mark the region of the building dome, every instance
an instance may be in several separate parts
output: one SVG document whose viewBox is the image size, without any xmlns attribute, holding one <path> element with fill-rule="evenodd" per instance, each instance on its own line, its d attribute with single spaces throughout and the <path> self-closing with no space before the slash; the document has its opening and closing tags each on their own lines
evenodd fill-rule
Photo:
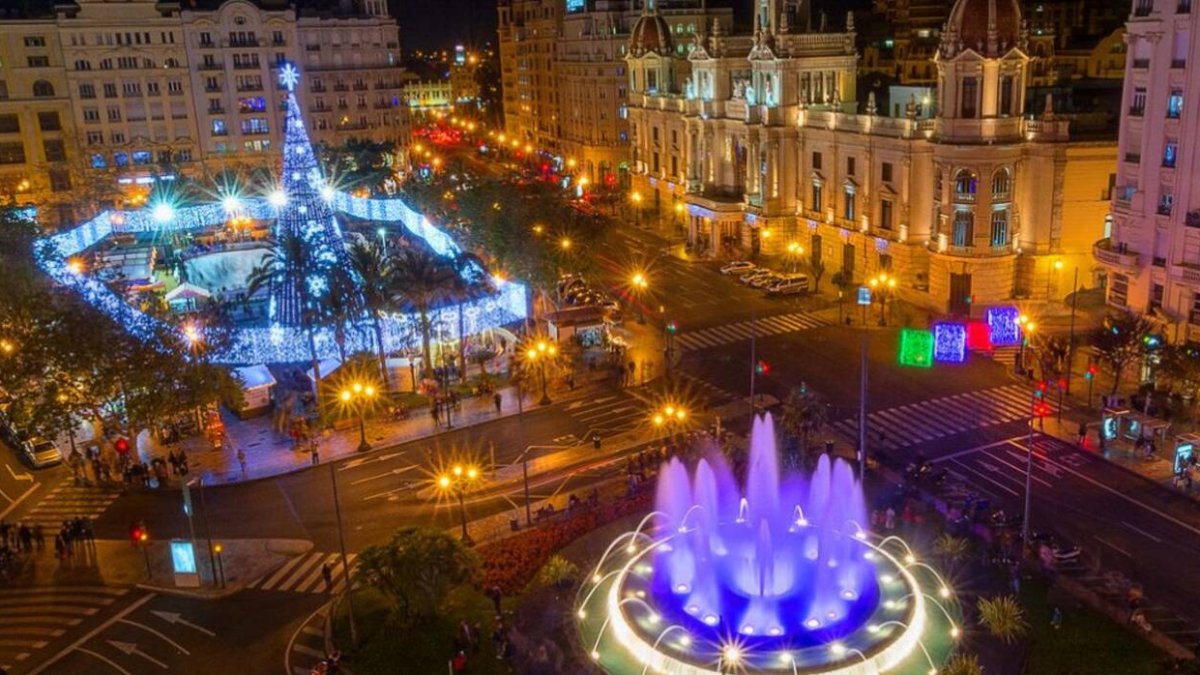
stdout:
<svg viewBox="0 0 1200 675">
<path fill-rule="evenodd" d="M 1011 49 L 1023 47 L 1024 33 L 1019 0 L 956 0 L 943 31 L 941 52 L 945 56 L 952 56 L 960 51 L 970 49 L 986 57 L 997 57 Z"/>
<path fill-rule="evenodd" d="M 630 51 L 635 56 L 640 56 L 647 53 L 654 53 L 662 55 L 669 54 L 671 47 L 671 37 L 670 28 L 666 21 L 652 9 L 651 9 L 641 15 L 631 31 L 630 44 Z"/>
</svg>

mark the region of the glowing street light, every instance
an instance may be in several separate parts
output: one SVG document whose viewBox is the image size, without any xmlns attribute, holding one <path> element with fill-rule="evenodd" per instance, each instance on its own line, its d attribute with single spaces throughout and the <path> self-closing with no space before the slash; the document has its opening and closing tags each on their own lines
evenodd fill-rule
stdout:
<svg viewBox="0 0 1200 675">
<path fill-rule="evenodd" d="M 571 238 L 566 237 L 561 238 L 559 243 L 560 247 L 564 251 L 568 251 L 572 247 L 572 243 Z"/>
<path fill-rule="evenodd" d="M 455 464 L 449 473 L 444 473 L 438 476 L 436 484 L 441 491 L 448 493 L 452 492 L 456 494 L 459 504 L 461 528 L 461 540 L 468 545 L 472 546 L 473 542 L 468 532 L 465 508 L 465 492 L 476 484 L 480 477 L 479 469 L 472 465 L 464 466 L 460 464 Z"/>
<path fill-rule="evenodd" d="M 372 449 L 365 435 L 365 408 L 375 400 L 378 390 L 372 385 L 355 381 L 348 387 L 341 390 L 339 396 L 344 405 L 356 407 L 358 413 L 360 432 L 360 443 L 357 449 L 360 453 Z"/>
<path fill-rule="evenodd" d="M 68 271 L 75 275 L 82 275 L 85 269 L 84 262 L 79 258 L 73 257 L 67 260 L 66 265 Z"/>
<path fill-rule="evenodd" d="M 528 347 L 525 352 L 526 361 L 537 365 L 539 371 L 542 390 L 542 396 L 538 405 L 548 405 L 552 402 L 548 395 L 548 388 L 547 369 L 556 357 L 558 353 L 555 343 L 540 339 Z"/>
<path fill-rule="evenodd" d="M 175 209 L 168 203 L 164 202 L 160 202 L 155 205 L 152 211 L 153 218 L 158 222 L 162 223 L 166 223 L 172 220 L 175 215 Z"/>
<path fill-rule="evenodd" d="M 890 275 L 886 272 L 882 272 L 869 280 L 868 284 L 872 290 L 878 291 L 877 295 L 880 302 L 880 325 L 886 325 L 886 311 L 888 302 L 891 294 L 896 287 L 897 281 L 895 277 Z"/>
<path fill-rule="evenodd" d="M 635 213 L 635 224 L 637 227 L 641 227 L 641 208 L 643 197 L 640 192 L 635 191 L 631 193 L 630 197 Z"/>
<path fill-rule="evenodd" d="M 275 208 L 281 208 L 287 204 L 288 198 L 286 192 L 281 189 L 275 189 L 268 194 L 268 203 Z"/>
<path fill-rule="evenodd" d="M 236 195 L 227 195 L 222 200 L 222 205 L 227 214 L 233 214 L 239 211 L 242 206 L 241 200 Z"/>
<path fill-rule="evenodd" d="M 1025 368 L 1024 363 L 1024 359 L 1025 349 L 1031 335 L 1035 332 L 1036 324 L 1031 317 L 1021 313 L 1016 320 L 1021 329 L 1021 338 L 1020 345 L 1017 357 L 1016 367 L 1018 373 L 1023 372 Z"/>
</svg>

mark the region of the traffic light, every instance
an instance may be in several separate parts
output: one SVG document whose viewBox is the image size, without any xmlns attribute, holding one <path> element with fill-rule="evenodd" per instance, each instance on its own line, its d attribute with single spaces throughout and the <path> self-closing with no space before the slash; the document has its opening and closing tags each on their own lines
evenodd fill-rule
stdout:
<svg viewBox="0 0 1200 675">
<path fill-rule="evenodd" d="M 1049 405 L 1043 401 L 1039 401 L 1034 404 L 1033 412 L 1035 417 L 1042 418 L 1048 416 L 1050 412 Z"/>
<path fill-rule="evenodd" d="M 1096 365 L 1090 362 L 1084 375 L 1085 379 L 1090 380 L 1094 379 L 1097 371 Z"/>
<path fill-rule="evenodd" d="M 1066 378 L 1060 378 L 1057 383 L 1057 388 L 1058 386 L 1059 391 L 1064 391 L 1068 388 L 1068 383 Z"/>
<path fill-rule="evenodd" d="M 114 444 L 114 448 L 118 454 L 123 455 L 127 454 L 130 449 L 130 444 L 127 438 L 123 437 L 119 437 Z"/>
<path fill-rule="evenodd" d="M 770 370 L 770 366 L 767 362 L 763 360 L 759 360 L 756 365 L 755 370 L 756 374 L 762 376 L 769 375 Z"/>
<path fill-rule="evenodd" d="M 1037 399 L 1044 399 L 1047 391 L 1048 386 L 1047 382 L 1043 380 L 1038 382 L 1035 388 L 1034 394 Z"/>
<path fill-rule="evenodd" d="M 677 331 L 677 324 L 673 321 L 669 321 L 666 325 L 666 331 L 670 334 L 674 335 Z"/>
</svg>

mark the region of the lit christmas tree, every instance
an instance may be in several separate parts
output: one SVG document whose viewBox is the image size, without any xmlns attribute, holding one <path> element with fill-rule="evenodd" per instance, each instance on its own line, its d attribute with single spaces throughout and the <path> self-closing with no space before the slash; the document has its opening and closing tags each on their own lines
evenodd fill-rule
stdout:
<svg viewBox="0 0 1200 675">
<path fill-rule="evenodd" d="M 283 153 L 282 187 L 267 198 L 276 211 L 275 238 L 277 263 L 282 269 L 271 290 L 270 317 L 272 324 L 297 326 L 305 323 L 304 306 L 306 300 L 311 311 L 330 290 L 329 278 L 334 269 L 348 270 L 347 256 L 342 232 L 330 206 L 334 190 L 327 186 L 317 162 L 294 92 L 300 74 L 292 64 L 284 64 L 279 73 L 280 81 L 288 90 Z M 305 289 L 297 288 L 302 279 Z"/>
</svg>

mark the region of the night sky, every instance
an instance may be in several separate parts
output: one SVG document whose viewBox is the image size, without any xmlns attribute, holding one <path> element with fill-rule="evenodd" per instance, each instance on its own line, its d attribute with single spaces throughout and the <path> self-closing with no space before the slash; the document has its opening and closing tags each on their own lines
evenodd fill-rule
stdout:
<svg viewBox="0 0 1200 675">
<path fill-rule="evenodd" d="M 495 41 L 497 16 L 496 0 L 389 0 L 390 9 L 400 22 L 402 49 L 406 52 L 416 49 L 449 48 L 459 41 L 469 45 Z"/>
</svg>

